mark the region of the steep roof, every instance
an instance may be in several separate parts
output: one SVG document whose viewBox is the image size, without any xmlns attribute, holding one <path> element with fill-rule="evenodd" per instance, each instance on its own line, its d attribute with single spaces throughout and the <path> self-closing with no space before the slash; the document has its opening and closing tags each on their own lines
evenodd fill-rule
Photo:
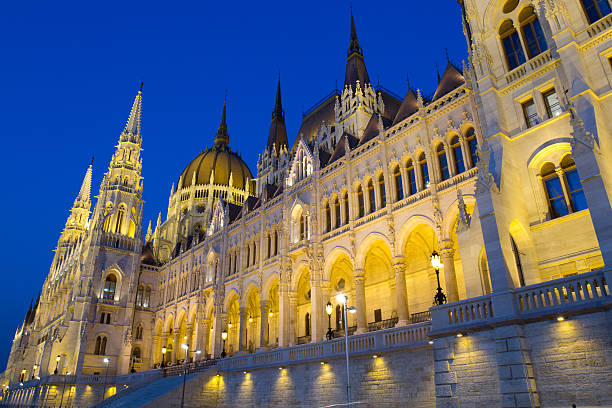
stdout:
<svg viewBox="0 0 612 408">
<path fill-rule="evenodd" d="M 342 157 L 346 154 L 347 146 L 349 150 L 353 149 L 359 144 L 359 140 L 354 136 L 346 132 L 345 131 L 340 138 L 330 158 L 326 164 L 330 164 Z"/>
<path fill-rule="evenodd" d="M 307 115 L 303 117 L 301 126 L 298 132 L 298 136 L 294 142 L 291 152 L 294 152 L 300 139 L 299 135 L 303 135 L 305 140 L 308 142 L 313 141 L 315 137 L 323 122 L 324 122 L 331 126 L 335 121 L 335 100 L 337 93 L 333 92 L 314 107 Z"/>
<path fill-rule="evenodd" d="M 288 146 L 287 132 L 285 123 L 284 112 L 282 108 L 280 77 L 279 78 L 277 88 L 276 101 L 271 123 L 267 145 L 268 150 L 275 148 L 278 150 L 283 146 Z"/>
<path fill-rule="evenodd" d="M 359 145 L 365 144 L 370 140 L 376 137 L 380 133 L 379 124 L 378 119 L 379 121 L 379 116 L 382 118 L 383 126 L 386 129 L 392 125 L 392 121 L 386 117 L 378 114 L 373 114 L 370 118 L 359 143 Z"/>
<path fill-rule="evenodd" d="M 359 79 L 361 86 L 370 82 L 363 55 L 363 51 L 358 42 L 354 19 L 353 15 L 351 10 L 351 26 L 350 41 L 347 53 L 347 61 L 344 86 L 350 86 L 354 91 L 356 88 L 356 83 Z"/>
<path fill-rule="evenodd" d="M 399 123 L 406 118 L 418 111 L 418 107 L 417 98 L 412 89 L 409 89 L 398 111 L 393 120 L 393 124 Z"/>
<path fill-rule="evenodd" d="M 465 78 L 462 73 L 460 69 L 459 69 L 449 62 L 440 80 L 436 91 L 433 97 L 433 101 L 443 96 L 464 84 L 465 84 Z"/>
</svg>

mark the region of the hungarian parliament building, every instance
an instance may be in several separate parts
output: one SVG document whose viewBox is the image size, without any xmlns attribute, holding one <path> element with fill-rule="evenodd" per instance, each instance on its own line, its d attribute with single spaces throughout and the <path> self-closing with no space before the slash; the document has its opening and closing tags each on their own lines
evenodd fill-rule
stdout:
<svg viewBox="0 0 612 408">
<path fill-rule="evenodd" d="M 554 312 L 564 308 L 563 299 L 596 300 L 595 310 L 611 300 L 606 280 L 612 261 L 612 100 L 612 22 L 608 0 L 459 0 L 456 16 L 461 17 L 470 59 L 461 65 L 448 61 L 432 96 L 411 87 L 403 97 L 371 82 L 352 14 L 343 89 L 333 91 L 304 114 L 298 133 L 288 138 L 279 77 L 276 95 L 269 95 L 272 114 L 268 136 L 254 168 L 250 168 L 232 146 L 231 115 L 219 103 L 219 124 L 214 139 L 186 165 L 171 187 L 167 211 L 152 224 L 143 225 L 142 145 L 147 143 L 141 132 L 143 88 L 137 93 L 94 202 L 91 195 L 93 165 L 89 165 L 61 235 L 42 292 L 17 329 L 3 379 L 5 390 L 31 379 L 59 375 L 129 374 L 201 360 L 253 355 L 340 338 L 427 324 L 429 339 L 454 337 L 463 323 L 476 327 L 479 319 L 501 322 L 505 315 L 519 326 L 544 316 L 547 302 L 536 303 L 533 288 L 544 288 L 561 299 Z M 518 381 L 517 392 L 500 387 L 504 395 L 527 395 L 536 407 L 547 395 L 532 373 Z M 342 298 L 342 293 L 353 311 L 344 324 Z M 444 385 L 436 370 L 436 390 Z M 527 347 L 520 358 L 530 359 Z"/>
</svg>

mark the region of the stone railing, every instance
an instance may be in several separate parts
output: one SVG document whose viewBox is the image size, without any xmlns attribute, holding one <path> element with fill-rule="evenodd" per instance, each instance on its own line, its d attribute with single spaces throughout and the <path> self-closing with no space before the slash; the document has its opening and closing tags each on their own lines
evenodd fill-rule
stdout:
<svg viewBox="0 0 612 408">
<path fill-rule="evenodd" d="M 511 320 L 562 314 L 595 308 L 612 301 L 610 290 L 604 276 L 604 272 L 600 270 L 528 286 L 451 303 L 431 308 L 433 327 L 435 334 L 474 328 L 479 326 Z"/>
<path fill-rule="evenodd" d="M 576 34 L 579 38 L 581 33 L 586 33 L 590 39 L 597 36 L 612 26 L 612 14 L 610 14 L 597 21 L 589 26 L 584 30 Z"/>
<path fill-rule="evenodd" d="M 591 272 L 566 278 L 521 288 L 513 290 L 519 315 L 522 315 L 567 309 L 595 303 L 611 300 L 609 288 L 602 272 Z"/>
<path fill-rule="evenodd" d="M 83 385 L 108 384 L 106 385 L 127 384 L 133 384 L 151 381 L 158 378 L 162 378 L 163 374 L 161 370 L 155 369 L 141 372 L 118 375 L 102 375 L 96 374 L 66 375 L 54 374 L 37 379 L 33 379 L 22 383 L 24 385 L 11 385 L 10 389 L 23 388 L 27 388 L 45 385 L 60 385 L 65 383 L 69 385 L 75 385 L 79 384 Z"/>
<path fill-rule="evenodd" d="M 107 247 L 125 250 L 133 251 L 134 249 L 135 240 L 125 235 L 112 233 L 108 232 L 103 232 L 100 239 L 100 244 Z"/>
<path fill-rule="evenodd" d="M 515 81 L 527 75 L 528 74 L 537 70 L 548 63 L 553 59 L 550 50 L 544 52 L 529 60 L 513 70 L 508 73 L 504 77 L 506 84 L 510 84 Z"/>
<path fill-rule="evenodd" d="M 341 358 L 345 352 L 345 342 L 344 337 L 332 340 L 284 348 L 263 352 L 217 360 L 217 366 L 220 371 L 244 370 L 259 367 L 302 363 L 312 361 L 320 361 L 333 358 Z M 429 339 L 428 334 L 431 328 L 431 322 L 424 322 L 406 326 L 350 336 L 348 339 L 350 355 L 359 355 L 377 352 L 378 353 L 395 349 L 427 346 Z"/>
</svg>

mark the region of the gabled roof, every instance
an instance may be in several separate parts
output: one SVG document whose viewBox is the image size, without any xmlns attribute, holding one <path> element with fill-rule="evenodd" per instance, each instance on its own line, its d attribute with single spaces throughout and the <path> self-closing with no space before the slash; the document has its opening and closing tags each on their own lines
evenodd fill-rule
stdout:
<svg viewBox="0 0 612 408">
<path fill-rule="evenodd" d="M 380 92 L 385 106 L 383 117 L 393 120 L 397 113 L 400 108 L 401 102 L 399 99 L 392 95 L 381 87 L 377 87 L 377 92 Z"/>
<path fill-rule="evenodd" d="M 440 80 L 436 91 L 433 97 L 433 101 L 443 96 L 464 84 L 465 84 L 465 78 L 462 73 L 460 69 L 459 69 L 449 62 Z"/>
<path fill-rule="evenodd" d="M 324 122 L 331 126 L 335 121 L 335 103 L 337 92 L 332 92 L 307 115 L 303 117 L 301 126 L 298 132 L 298 136 L 294 142 L 291 153 L 294 153 L 296 149 L 300 139 L 299 135 L 302 135 L 307 142 L 313 140 Z"/>
<path fill-rule="evenodd" d="M 418 105 L 417 98 L 412 89 L 409 89 L 397 113 L 394 118 L 393 123 L 394 124 L 398 123 L 410 116 L 418 111 Z"/>
<path fill-rule="evenodd" d="M 328 163 L 331 156 L 332 155 L 325 150 L 320 148 L 319 151 L 319 160 L 320 168 L 322 168 Z"/>
<path fill-rule="evenodd" d="M 143 246 L 140 259 L 142 264 L 150 265 L 153 266 L 157 266 L 161 264 L 157 261 L 157 260 L 154 254 L 152 243 L 153 242 L 148 242 Z"/>
<path fill-rule="evenodd" d="M 359 140 L 355 137 L 346 132 L 345 131 L 340 138 L 327 164 L 330 164 L 334 162 L 345 155 L 347 148 L 348 143 L 348 149 L 351 150 L 359 144 Z"/>
<path fill-rule="evenodd" d="M 242 206 L 235 204 L 231 203 L 227 203 L 228 210 L 229 214 L 229 222 L 231 223 L 237 219 L 238 219 L 239 215 L 241 214 Z"/>
</svg>

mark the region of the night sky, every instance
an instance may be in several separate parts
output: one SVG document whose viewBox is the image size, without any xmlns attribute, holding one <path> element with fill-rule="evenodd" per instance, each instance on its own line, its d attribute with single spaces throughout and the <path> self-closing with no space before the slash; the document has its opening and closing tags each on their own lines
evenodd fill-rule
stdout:
<svg viewBox="0 0 612 408">
<path fill-rule="evenodd" d="M 15 331 L 23 319 L 31 299 L 36 297 L 49 271 L 53 251 L 92 155 L 95 155 L 92 194 L 96 195 L 139 85 L 144 80 L 142 129 L 143 135 L 144 227 L 161 212 L 165 221 L 170 186 L 199 151 L 212 144 L 220 118 L 226 88 L 228 96 L 228 124 L 231 147 L 240 153 L 255 175 L 257 156 L 265 148 L 274 102 L 277 74 L 281 73 L 283 106 L 285 111 L 290 144 L 294 142 L 303 112 L 343 82 L 349 35 L 349 2 L 328 0 L 303 2 L 205 2 L 88 2 L 32 2 L 4 1 L 0 7 L 0 133 L 3 143 L 0 163 L 3 185 L 1 241 L 3 289 L 0 304 L 3 316 L 0 328 L 0 372 L 4 369 Z M 371 80 L 404 97 L 409 84 L 432 96 L 437 84 L 436 65 L 442 73 L 446 65 L 445 47 L 452 61 L 459 66 L 467 54 L 459 7 L 455 0 L 433 2 L 395 1 L 384 2 L 352 1 L 357 30 Z"/>
</svg>

